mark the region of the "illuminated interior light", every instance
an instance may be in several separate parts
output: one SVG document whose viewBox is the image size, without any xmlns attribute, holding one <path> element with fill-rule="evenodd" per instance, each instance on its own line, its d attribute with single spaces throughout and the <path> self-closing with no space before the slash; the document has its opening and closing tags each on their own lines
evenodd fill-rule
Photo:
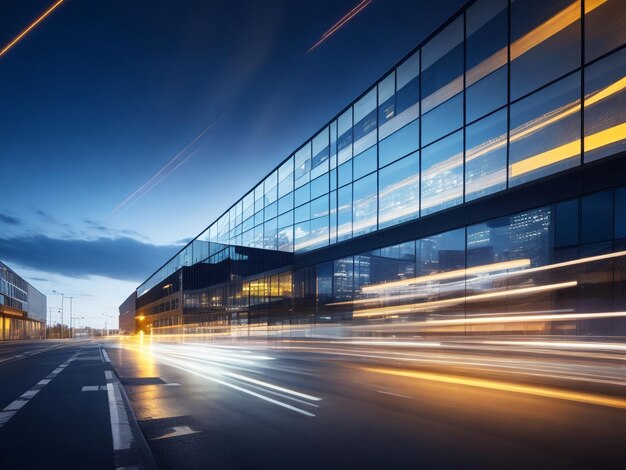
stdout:
<svg viewBox="0 0 626 470">
<path fill-rule="evenodd" d="M 431 381 L 456 385 L 463 385 L 467 386 L 522 394 L 584 403 L 615 408 L 626 409 L 626 400 L 621 398 L 612 397 L 599 395 L 592 393 L 570 391 L 541 386 L 529 385 L 525 385 L 487 379 L 473 378 L 426 372 L 372 367 L 365 367 L 363 370 L 370 372 L 397 376 Z"/>
</svg>

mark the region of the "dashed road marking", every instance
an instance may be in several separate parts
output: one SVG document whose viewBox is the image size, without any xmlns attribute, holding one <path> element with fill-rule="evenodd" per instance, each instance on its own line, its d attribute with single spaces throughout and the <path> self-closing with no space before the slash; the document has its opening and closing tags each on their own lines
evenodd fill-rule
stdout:
<svg viewBox="0 0 626 470">
<path fill-rule="evenodd" d="M 91 391 L 105 391 L 107 390 L 107 386 L 105 385 L 99 385 L 101 386 L 96 385 L 94 386 L 83 386 L 81 390 L 82 392 Z"/>
<path fill-rule="evenodd" d="M 35 396 L 43 387 L 49 383 L 73 361 L 77 358 L 80 350 L 72 356 L 49 374 L 43 379 L 38 382 L 30 389 L 25 392 L 16 400 L 15 400 L 5 407 L 0 413 L 0 427 L 7 423 L 19 410 L 27 404 L 29 400 Z"/>
<path fill-rule="evenodd" d="M 106 363 L 110 363 L 111 361 L 107 353 L 104 349 L 101 349 L 104 360 Z"/>
</svg>

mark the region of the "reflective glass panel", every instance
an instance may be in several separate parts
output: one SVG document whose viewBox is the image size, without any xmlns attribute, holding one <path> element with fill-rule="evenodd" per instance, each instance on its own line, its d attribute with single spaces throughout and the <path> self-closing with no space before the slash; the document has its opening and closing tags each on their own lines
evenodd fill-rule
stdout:
<svg viewBox="0 0 626 470">
<path fill-rule="evenodd" d="M 422 47 L 422 115 L 451 98 L 463 90 L 464 45 L 463 16 L 460 16 Z"/>
<path fill-rule="evenodd" d="M 311 212 L 311 218 L 317 218 L 322 217 L 328 215 L 329 209 L 329 198 L 328 194 L 320 197 L 310 202 Z"/>
<path fill-rule="evenodd" d="M 581 56 L 581 6 L 579 0 L 514 0 L 511 5 L 511 46 L 510 50 L 511 68 L 511 100 L 516 99 L 580 66 Z"/>
<path fill-rule="evenodd" d="M 626 43 L 626 6 L 622 0 L 585 0 L 585 60 L 590 61 Z"/>
<path fill-rule="evenodd" d="M 422 118 L 422 144 L 426 145 L 460 128 L 463 124 L 463 98 L 461 94 L 457 95 L 426 114 Z"/>
<path fill-rule="evenodd" d="M 585 162 L 596 160 L 626 150 L 626 49 L 623 49 L 587 67 L 585 74 L 585 93 L 584 112 L 585 138 L 584 142 Z"/>
<path fill-rule="evenodd" d="M 338 160 L 337 164 L 340 164 L 348 160 L 352 157 L 352 108 L 350 108 L 341 115 L 338 119 L 338 139 L 337 144 L 338 156 Z"/>
<path fill-rule="evenodd" d="M 506 104 L 507 94 L 508 26 L 508 0 L 480 0 L 468 9 L 466 15 L 466 38 L 466 122 L 470 122 Z"/>
<path fill-rule="evenodd" d="M 371 147 L 371 148 L 357 156 L 353 160 L 353 177 L 355 180 L 376 170 L 377 168 L 377 147 Z"/>
<path fill-rule="evenodd" d="M 382 167 L 418 149 L 419 147 L 419 120 L 416 120 L 399 130 L 379 143 L 379 165 Z"/>
<path fill-rule="evenodd" d="M 328 183 L 329 178 L 328 173 L 317 178 L 311 182 L 311 200 L 319 196 L 328 192 L 329 190 L 329 181 Z"/>
<path fill-rule="evenodd" d="M 278 204 L 278 213 L 281 214 L 292 209 L 294 205 L 293 202 L 293 193 L 290 193 L 285 196 L 279 199 Z"/>
<path fill-rule="evenodd" d="M 419 107 L 420 91 L 419 86 L 420 52 L 417 51 L 396 68 L 396 103 L 395 118 L 391 121 L 396 121 L 395 129 L 398 129 L 419 116 Z"/>
<path fill-rule="evenodd" d="M 313 138 L 312 145 L 312 169 L 317 167 L 328 160 L 329 156 L 329 128 L 327 127 L 315 137 Z"/>
<path fill-rule="evenodd" d="M 383 228 L 410 220 L 419 216 L 419 151 L 409 156 L 384 168 L 379 170 L 379 228 Z"/>
<path fill-rule="evenodd" d="M 377 222 L 377 175 L 375 173 L 358 180 L 353 183 L 353 236 L 358 236 L 376 230 Z"/>
<path fill-rule="evenodd" d="M 377 142 L 377 99 L 376 88 L 373 88 L 354 104 L 354 155 L 357 155 L 369 148 Z"/>
<path fill-rule="evenodd" d="M 340 188 L 337 192 L 337 241 L 341 241 L 352 237 L 352 184 Z"/>
<path fill-rule="evenodd" d="M 293 190 L 293 182 L 294 160 L 293 156 L 280 166 L 278 170 L 279 188 L 278 192 L 280 197 L 284 196 Z M 245 201 L 244 206 L 245 208 Z"/>
<path fill-rule="evenodd" d="M 285 227 L 279 228 L 278 233 L 278 239 L 277 241 L 279 250 L 284 251 L 293 252 L 293 227 L 294 226 L 290 225 Z"/>
<path fill-rule="evenodd" d="M 421 199 L 421 214 L 426 215 L 463 202 L 463 135 L 461 131 L 439 141 L 422 150 Z"/>
<path fill-rule="evenodd" d="M 509 165 L 509 184 L 513 186 L 579 165 L 581 148 L 580 131 L 580 75 L 576 73 L 516 103 L 511 106 L 509 145 L 510 156 Z"/>
<path fill-rule="evenodd" d="M 379 132 L 384 128 L 386 123 L 395 117 L 395 70 L 378 84 L 378 120 L 380 129 Z"/>
<path fill-rule="evenodd" d="M 465 175 L 465 196 L 466 202 L 498 191 L 506 189 L 507 141 L 507 110 L 503 109 L 467 127 L 466 132 Z"/>
<path fill-rule="evenodd" d="M 311 142 L 309 142 L 299 150 L 295 153 L 295 183 L 296 187 L 297 187 L 309 181 L 310 177 L 311 163 Z"/>
</svg>

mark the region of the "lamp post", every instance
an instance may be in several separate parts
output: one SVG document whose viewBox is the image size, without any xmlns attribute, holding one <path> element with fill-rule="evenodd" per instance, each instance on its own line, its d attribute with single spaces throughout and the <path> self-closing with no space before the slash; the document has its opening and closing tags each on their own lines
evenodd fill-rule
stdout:
<svg viewBox="0 0 626 470">
<path fill-rule="evenodd" d="M 64 337 L 63 330 L 64 302 L 64 294 L 55 290 L 52 292 L 58 295 L 61 295 L 62 299 L 61 312 L 61 339 Z"/>
<path fill-rule="evenodd" d="M 69 331 L 69 337 L 70 339 L 73 338 L 72 325 L 72 318 L 73 320 L 72 313 L 72 302 L 74 297 L 72 296 L 70 296 L 66 298 L 69 298 L 70 300 L 70 312 Z"/>
</svg>

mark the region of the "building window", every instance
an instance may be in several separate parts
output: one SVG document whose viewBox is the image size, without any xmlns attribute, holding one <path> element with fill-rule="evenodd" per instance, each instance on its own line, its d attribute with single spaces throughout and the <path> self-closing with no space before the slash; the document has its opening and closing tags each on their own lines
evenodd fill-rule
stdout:
<svg viewBox="0 0 626 470">
<path fill-rule="evenodd" d="M 581 148 L 580 133 L 580 74 L 576 73 L 512 105 L 510 119 L 509 149 L 510 153 L 509 176 L 509 185 L 514 186 L 579 165 Z"/>
</svg>

